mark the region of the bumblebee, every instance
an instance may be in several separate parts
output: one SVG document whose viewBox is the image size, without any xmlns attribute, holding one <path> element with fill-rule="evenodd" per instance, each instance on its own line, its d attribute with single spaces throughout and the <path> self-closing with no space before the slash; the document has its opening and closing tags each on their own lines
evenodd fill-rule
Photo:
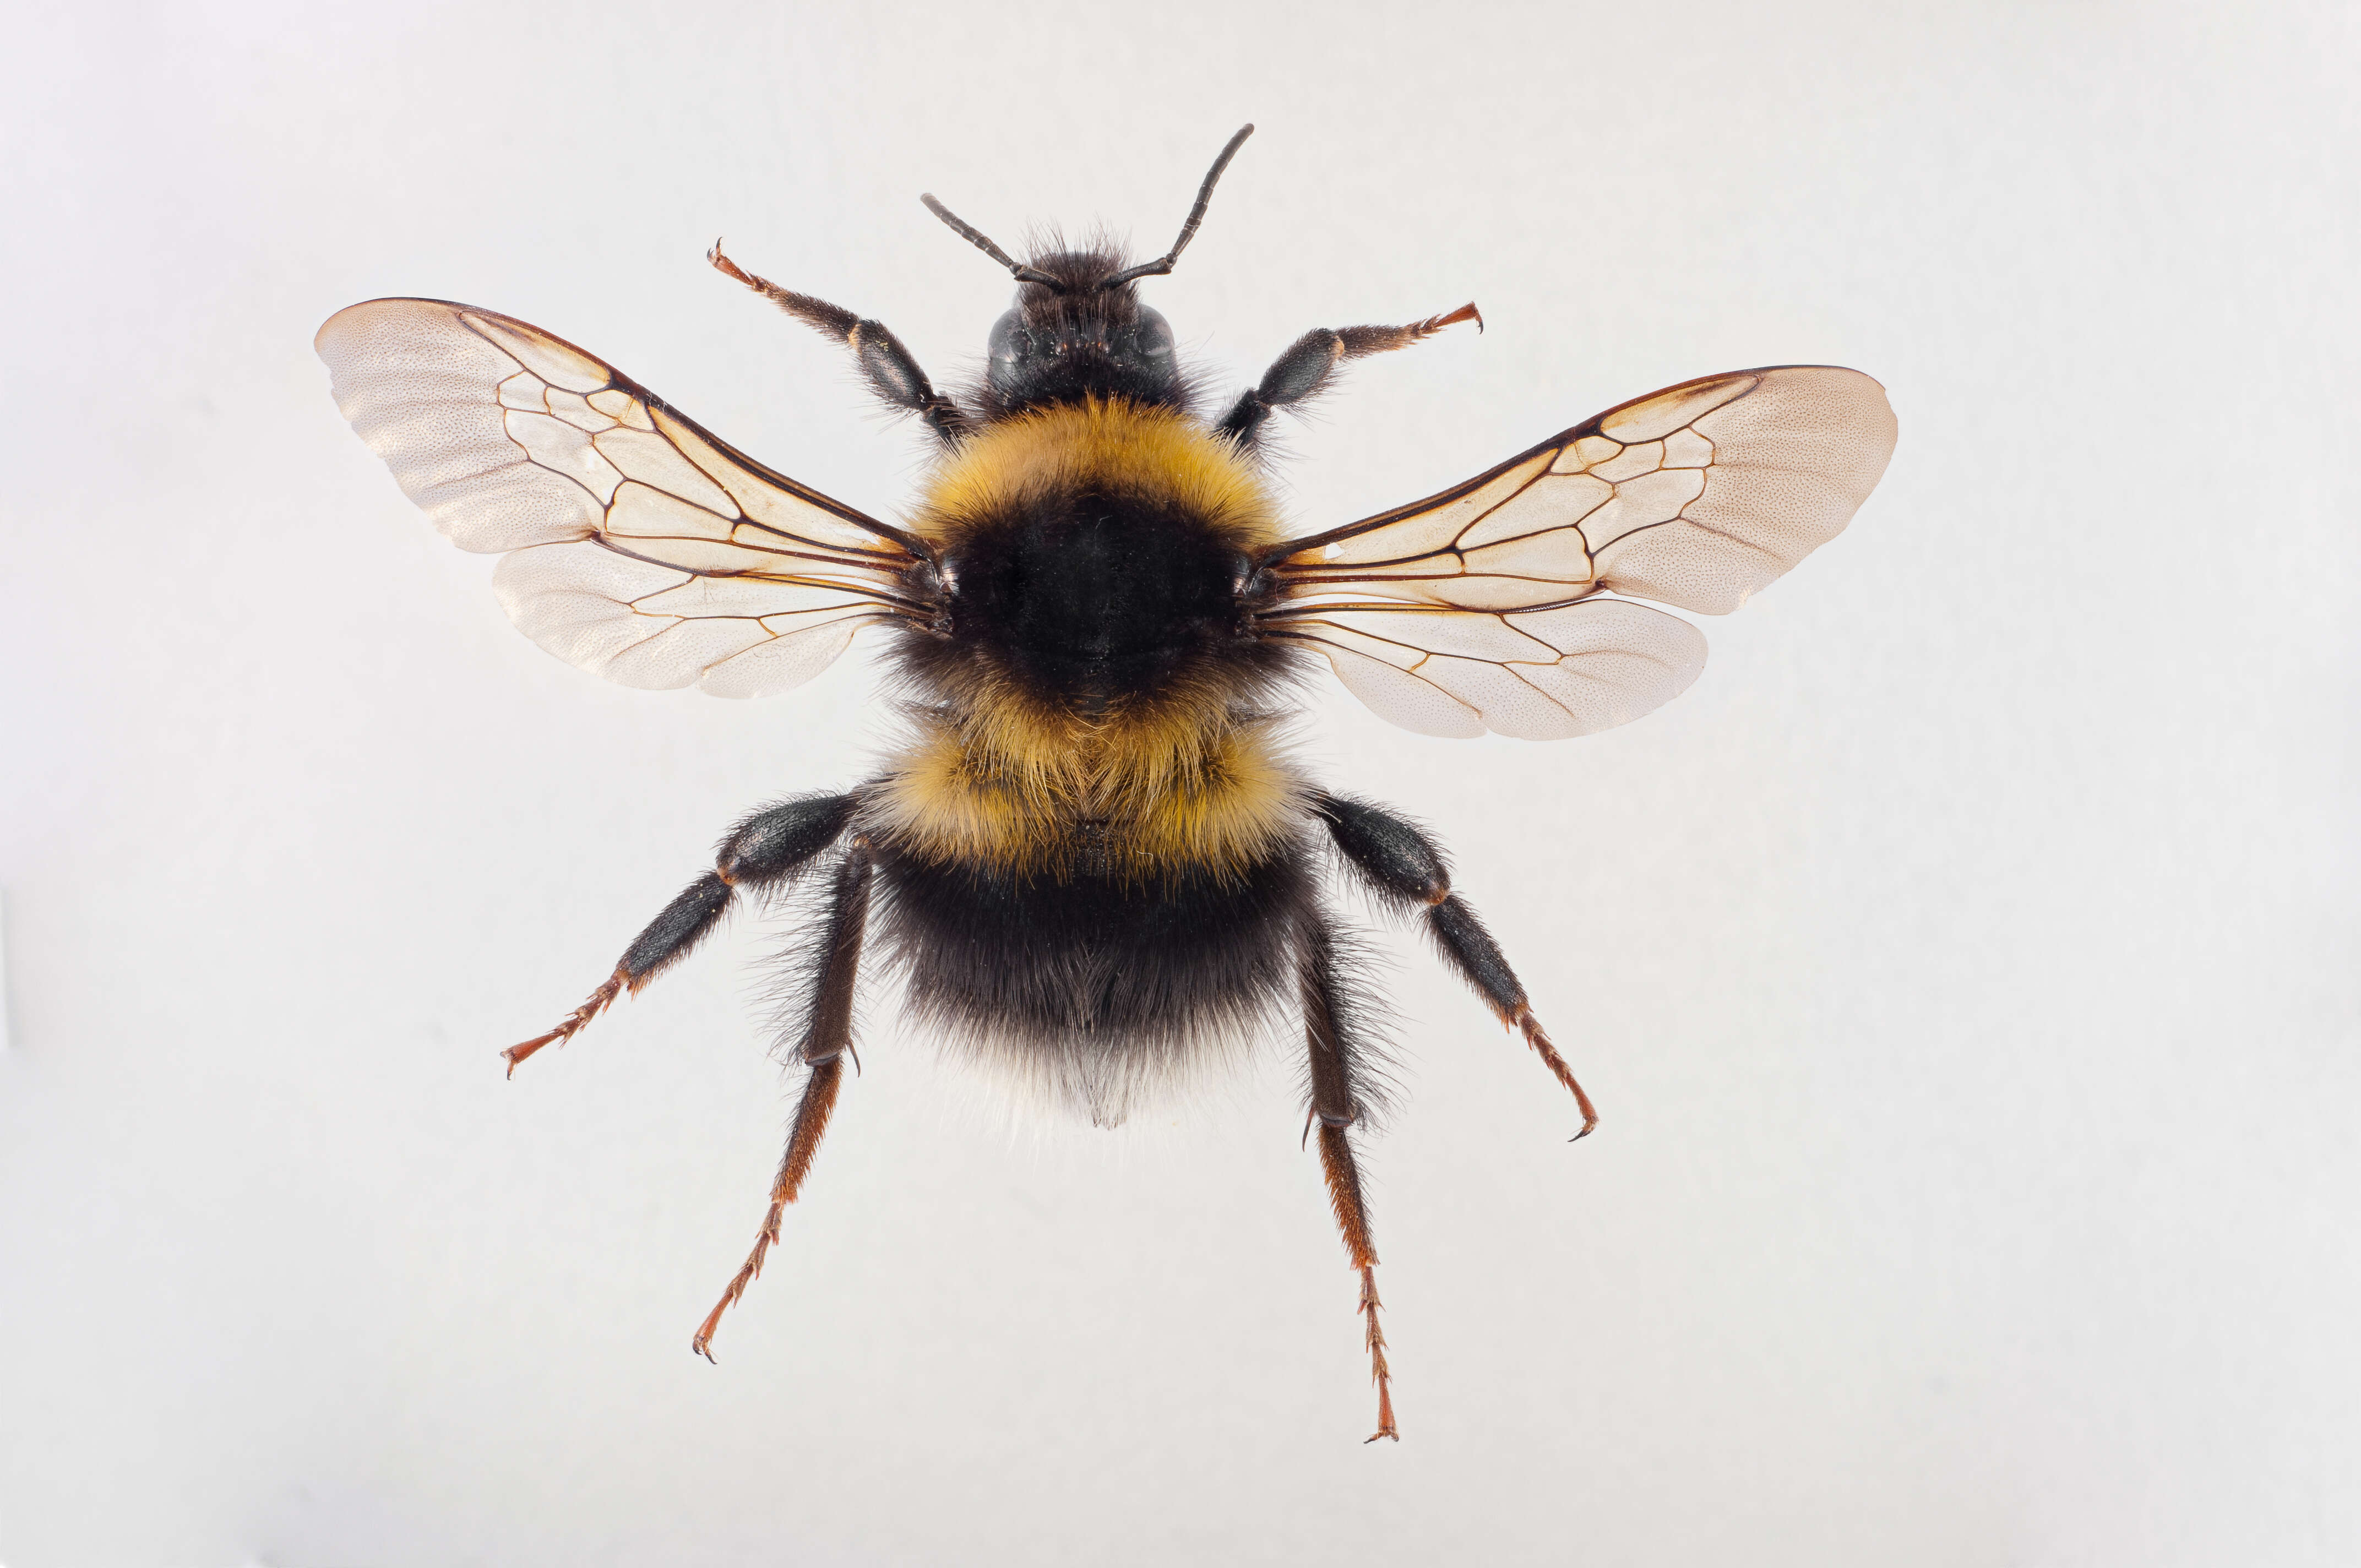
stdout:
<svg viewBox="0 0 2361 1568">
<path fill-rule="evenodd" d="M 1708 376 L 1621 404 L 1425 499 L 1312 534 L 1291 534 L 1266 478 L 1265 422 L 1329 389 L 1345 364 L 1480 318 L 1472 304 L 1406 324 L 1307 332 L 1214 418 L 1140 283 L 1173 270 L 1251 125 L 1224 147 L 1170 251 L 1133 265 L 1109 245 L 1051 247 L 1020 262 L 928 195 L 927 207 L 1014 276 L 1016 302 L 992 327 L 981 378 L 947 395 L 883 323 L 748 273 L 715 247 L 711 265 L 850 350 L 874 395 L 928 426 L 936 461 L 903 520 L 888 523 L 822 495 L 743 455 L 599 358 L 522 321 L 448 301 L 378 299 L 335 313 L 316 336 L 342 414 L 455 544 L 501 556 L 492 584 L 510 618 L 544 650 L 623 685 L 761 697 L 811 679 L 866 628 L 880 628 L 906 724 L 877 774 L 843 792 L 787 798 L 738 822 L 702 873 L 632 940 L 610 975 L 555 1026 L 503 1052 L 511 1071 L 686 958 L 742 897 L 775 895 L 810 878 L 824 914 L 799 963 L 800 1005 L 783 1047 L 804 1070 L 800 1098 L 754 1247 L 692 1340 L 707 1358 L 721 1317 L 758 1274 L 811 1169 L 852 1051 L 855 981 L 868 960 L 901 981 L 907 1017 L 1101 1125 L 1273 1032 L 1301 1032 L 1308 1120 L 1358 1294 L 1378 1399 L 1378 1437 L 1397 1438 L 1356 1136 L 1378 1100 L 1372 1001 L 1351 983 L 1352 949 L 1321 891 L 1332 864 L 1423 928 L 1440 954 L 1571 1095 L 1587 1135 L 1598 1116 L 1431 838 L 1384 806 L 1326 791 L 1289 762 L 1279 734 L 1314 654 L 1379 715 L 1425 736 L 1574 737 L 1632 720 L 1686 688 L 1705 660 L 1696 626 L 1636 600 L 1724 614 L 1843 529 L 1884 470 L 1897 427 L 1879 383 L 1848 368 L 1787 366 Z"/>
</svg>

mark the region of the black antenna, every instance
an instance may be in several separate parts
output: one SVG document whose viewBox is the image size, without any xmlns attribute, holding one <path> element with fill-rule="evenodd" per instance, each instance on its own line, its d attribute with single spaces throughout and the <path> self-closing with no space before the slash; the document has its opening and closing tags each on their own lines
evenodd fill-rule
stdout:
<svg viewBox="0 0 2361 1568">
<path fill-rule="evenodd" d="M 1055 279 L 1033 267 L 1015 261 L 991 239 L 956 216 L 929 192 L 921 196 L 922 203 L 956 233 L 974 245 L 1009 270 L 1017 281 L 1046 286 L 1060 293 L 1066 291 L 1064 285 Z"/>
<path fill-rule="evenodd" d="M 1251 123 L 1241 127 L 1226 143 L 1202 182 L 1196 200 L 1172 247 L 1160 258 L 1126 269 L 1098 285 L 1101 290 L 1115 287 L 1142 277 L 1168 274 L 1202 224 L 1217 181 L 1246 139 L 1256 130 Z M 1068 291 L 1066 284 L 1036 268 L 1012 259 L 994 241 L 958 217 L 929 192 L 921 195 L 922 203 L 950 228 L 1009 270 L 1016 281 L 1047 287 L 1058 294 Z"/>
<path fill-rule="evenodd" d="M 1141 277 L 1171 273 L 1178 257 L 1193 237 L 1206 212 L 1216 182 L 1245 140 L 1254 132 L 1255 126 L 1250 122 L 1239 129 L 1224 146 L 1203 180 L 1194 203 L 1172 247 L 1161 258 L 1127 269 L 1101 283 L 1102 289 L 1118 286 Z"/>
</svg>

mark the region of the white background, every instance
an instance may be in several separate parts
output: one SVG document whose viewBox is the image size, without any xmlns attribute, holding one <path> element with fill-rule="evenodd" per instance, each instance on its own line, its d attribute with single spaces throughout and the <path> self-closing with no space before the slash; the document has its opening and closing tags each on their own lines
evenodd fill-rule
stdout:
<svg viewBox="0 0 2361 1568">
<path fill-rule="evenodd" d="M 17 7 L 5 76 L 5 863 L 11 1036 L 0 1067 L 0 1562 L 46 1565 L 840 1563 L 2312 1564 L 2361 1554 L 2356 983 L 2356 25 L 2349 7 L 1903 6 L 1881 0 L 1772 18 L 1738 7 L 982 6 L 479 7 Z M 1891 389 L 1902 446 L 1853 530 L 1728 622 L 1694 691 L 1629 729 L 1564 745 L 1426 740 L 1384 727 L 1323 677 L 1301 740 L 1313 769 L 1434 822 L 1608 1118 L 1578 1148 L 1565 1097 L 1409 939 L 1390 938 L 1411 1102 L 1369 1157 L 1405 1442 L 1364 1449 L 1370 1411 L 1352 1293 L 1282 1061 L 1182 1116 L 1112 1134 L 1018 1127 L 897 1036 L 888 995 L 785 1245 L 703 1365 L 686 1341 L 752 1237 L 788 1108 L 764 1042 L 759 963 L 795 934 L 756 919 L 511 1083 L 492 1053 L 571 1007 L 747 806 L 858 779 L 884 733 L 865 658 L 761 705 L 609 687 L 535 651 L 336 417 L 309 339 L 335 307 L 390 292 L 479 302 L 576 338 L 806 482 L 887 516 L 911 494 L 924 444 L 867 407 L 839 353 L 704 267 L 717 233 L 749 268 L 885 319 L 941 378 L 970 370 L 1010 286 L 917 206 L 924 189 L 1012 245 L 1028 220 L 1107 220 L 1158 250 L 1224 135 L 1258 122 L 1178 275 L 1146 291 L 1230 388 L 1304 330 L 1480 303 L 1491 326 L 1371 364 L 1290 444 L 1289 510 L 1312 529 L 1431 491 L 1624 397 L 1703 372 L 1799 359 L 1861 366 Z"/>
</svg>

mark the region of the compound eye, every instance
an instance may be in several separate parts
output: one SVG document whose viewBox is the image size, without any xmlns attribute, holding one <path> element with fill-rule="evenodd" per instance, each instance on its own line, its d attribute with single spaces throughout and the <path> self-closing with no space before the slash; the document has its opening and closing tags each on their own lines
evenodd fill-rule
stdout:
<svg viewBox="0 0 2361 1568">
<path fill-rule="evenodd" d="M 1032 355 L 1032 334 L 1025 328 L 1021 311 L 1010 310 L 998 318 L 991 330 L 988 340 L 988 378 L 994 387 L 1006 388 L 1012 384 L 1022 363 Z"/>
<path fill-rule="evenodd" d="M 1173 334 L 1165 318 L 1157 311 L 1145 305 L 1138 307 L 1137 323 L 1131 334 L 1133 351 L 1142 358 L 1154 362 L 1169 361 L 1174 351 Z"/>
</svg>

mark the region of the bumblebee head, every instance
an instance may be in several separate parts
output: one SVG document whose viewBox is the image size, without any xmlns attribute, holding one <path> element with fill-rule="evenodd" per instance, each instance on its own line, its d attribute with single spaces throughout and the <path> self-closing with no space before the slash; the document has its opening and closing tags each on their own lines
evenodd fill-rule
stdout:
<svg viewBox="0 0 2361 1568">
<path fill-rule="evenodd" d="M 987 380 L 1004 398 L 1056 373 L 1060 362 L 1102 356 L 1117 368 L 1157 387 L 1178 382 L 1173 334 L 1161 313 L 1139 301 L 1133 282 L 1111 280 L 1122 270 L 1122 258 L 1104 250 L 1057 251 L 1037 257 L 1027 269 L 1055 281 L 1021 283 L 1015 304 L 994 323 L 987 344 Z"/>
<path fill-rule="evenodd" d="M 995 322 L 988 342 L 987 386 L 997 398 L 1019 404 L 1035 400 L 1034 389 L 1071 382 L 1086 364 L 1114 370 L 1118 389 L 1152 402 L 1179 401 L 1182 393 L 1171 330 L 1160 313 L 1137 301 L 1137 280 L 1169 274 L 1201 225 L 1218 178 L 1254 128 L 1249 123 L 1231 137 L 1202 181 L 1197 198 L 1173 246 L 1161 258 L 1131 265 L 1110 248 L 1057 249 L 1017 262 L 987 236 L 961 220 L 928 193 L 921 202 L 949 226 L 1010 270 L 1020 285 L 1015 305 Z"/>
</svg>

